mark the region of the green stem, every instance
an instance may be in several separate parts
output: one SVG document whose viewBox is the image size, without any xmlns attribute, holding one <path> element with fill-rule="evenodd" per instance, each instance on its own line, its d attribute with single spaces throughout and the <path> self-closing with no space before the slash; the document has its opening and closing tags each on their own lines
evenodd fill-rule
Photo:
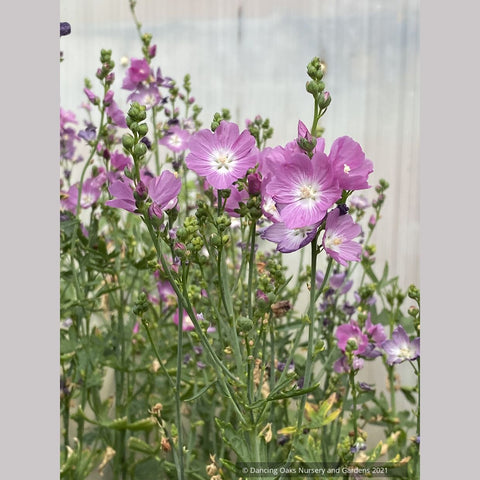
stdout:
<svg viewBox="0 0 480 480">
<path fill-rule="evenodd" d="M 223 372 L 227 378 L 229 378 L 237 384 L 244 385 L 239 378 L 234 376 L 223 363 L 214 352 L 199 323 L 196 317 L 188 296 L 184 296 L 177 284 L 168 264 L 165 259 L 163 253 L 160 243 L 151 223 L 149 218 L 146 214 L 143 218 L 155 247 L 158 259 L 162 265 L 164 271 L 170 284 L 176 293 L 178 301 L 183 305 L 183 307 L 188 314 L 203 346 L 208 353 L 212 361 L 212 365 L 216 372 L 219 380 L 222 385 L 225 392 L 229 392 L 229 397 L 241 421 L 246 425 L 247 423 L 243 415 L 240 410 L 231 387 L 226 381 L 222 373 Z"/>
<path fill-rule="evenodd" d="M 255 266 L 255 245 L 256 225 L 256 221 L 252 220 L 250 236 L 250 254 L 249 263 L 248 286 L 248 317 L 253 320 L 252 294 L 253 286 L 253 278 Z"/>
<path fill-rule="evenodd" d="M 178 335 L 177 346 L 177 360 L 175 392 L 175 407 L 178 438 L 178 462 L 177 469 L 179 469 L 179 479 L 184 480 L 183 438 L 183 432 L 181 418 L 180 392 L 181 386 L 181 377 L 183 361 L 183 309 L 182 305 L 179 305 Z"/>
<path fill-rule="evenodd" d="M 354 444 L 356 443 L 358 434 L 357 417 L 358 414 L 357 409 L 357 396 L 358 392 L 355 383 L 355 371 L 353 368 L 353 359 L 350 363 L 350 368 L 349 377 L 350 387 L 352 391 L 352 418 L 354 435 L 353 436 L 353 440 Z"/>
</svg>

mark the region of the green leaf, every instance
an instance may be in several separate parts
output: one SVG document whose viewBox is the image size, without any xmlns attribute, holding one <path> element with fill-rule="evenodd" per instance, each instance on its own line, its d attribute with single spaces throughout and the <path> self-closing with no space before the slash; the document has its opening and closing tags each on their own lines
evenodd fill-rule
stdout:
<svg viewBox="0 0 480 480">
<path fill-rule="evenodd" d="M 207 385 L 202 388 L 198 393 L 191 397 L 183 400 L 183 401 L 188 402 L 192 401 L 198 398 L 204 394 L 208 389 L 216 383 L 217 383 L 217 380 L 214 380 Z"/>
<path fill-rule="evenodd" d="M 237 454 L 239 461 L 248 461 L 250 457 L 248 446 L 245 441 L 243 437 L 239 433 L 238 429 L 234 429 L 231 424 L 223 421 L 216 417 L 215 421 L 220 430 L 222 437 L 227 445 Z"/>
<path fill-rule="evenodd" d="M 152 429 L 157 424 L 154 418 L 150 417 L 149 417 L 142 419 L 133 423 L 129 423 L 126 428 L 129 430 L 134 431 L 148 431 Z"/>
<path fill-rule="evenodd" d="M 144 453 L 148 455 L 155 455 L 159 450 L 159 445 L 155 448 L 148 444 L 144 441 L 136 437 L 131 436 L 128 441 L 128 447 L 133 450 Z"/>
</svg>

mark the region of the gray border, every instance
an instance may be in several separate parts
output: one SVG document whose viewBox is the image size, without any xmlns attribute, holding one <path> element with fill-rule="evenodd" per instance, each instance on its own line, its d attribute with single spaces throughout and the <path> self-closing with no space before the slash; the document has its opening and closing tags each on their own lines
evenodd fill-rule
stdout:
<svg viewBox="0 0 480 480">
<path fill-rule="evenodd" d="M 480 110 L 478 91 L 477 15 L 473 2 L 463 0 L 455 3 L 433 1 L 421 1 L 421 82 L 421 283 L 423 307 L 422 348 L 422 478 L 474 478 L 476 443 L 474 439 L 476 419 L 475 373 L 467 371 L 475 366 L 478 347 L 478 313 L 473 303 L 478 296 L 476 273 L 480 263 L 475 253 L 476 244 L 475 211 L 479 164 L 474 143 L 478 136 L 476 112 Z M 3 92 L 4 132 L 2 172 L 4 193 L 1 245 L 2 258 L 3 328 L 4 345 L 0 352 L 3 377 L 7 380 L 1 399 L 1 408 L 7 427 L 2 452 L 2 469 L 10 478 L 36 476 L 40 470 L 46 479 L 58 474 L 58 202 L 58 49 L 69 37 L 58 40 L 58 6 L 30 2 L 28 16 L 22 3 L 10 4 L 8 17 L 12 19 L 2 31 L 3 63 L 13 75 L 2 75 L 0 80 Z M 33 112 L 33 125 L 27 116 Z"/>
<path fill-rule="evenodd" d="M 478 400 L 475 391 L 478 375 L 473 369 L 477 365 L 479 332 L 477 303 L 479 282 L 477 275 L 480 265 L 477 249 L 478 239 L 475 210 L 478 199 L 479 158 L 476 142 L 479 136 L 479 111 L 477 47 L 479 43 L 477 24 L 478 14 L 474 3 L 465 0 L 454 3 L 433 1 L 421 2 L 421 176 L 421 260 L 422 320 L 422 415 L 421 478 L 478 478 L 476 462 L 478 443 L 475 439 L 478 422 L 476 413 Z"/>
<path fill-rule="evenodd" d="M 2 368 L 2 393 L 0 397 L 0 408 L 2 415 L 2 478 L 59 478 L 59 411 L 58 270 L 58 183 L 59 179 L 58 154 L 59 83 L 58 79 L 59 37 L 58 5 L 53 2 L 14 2 L 9 4 L 1 30 L 2 60 L 2 74 L 0 78 L 0 90 L 2 94 L 2 209 L 0 242 L 2 282 L 2 347 L 0 351 L 0 364 Z"/>
</svg>

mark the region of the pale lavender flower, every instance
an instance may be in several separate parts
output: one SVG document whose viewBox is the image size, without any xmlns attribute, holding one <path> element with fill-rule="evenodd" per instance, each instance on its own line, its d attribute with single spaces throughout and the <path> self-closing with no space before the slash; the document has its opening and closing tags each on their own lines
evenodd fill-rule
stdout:
<svg viewBox="0 0 480 480">
<path fill-rule="evenodd" d="M 317 232 L 320 222 L 300 228 L 288 228 L 282 221 L 271 225 L 259 233 L 262 238 L 278 244 L 276 250 L 283 253 L 290 253 L 299 250 L 312 241 Z"/>
<path fill-rule="evenodd" d="M 188 142 L 191 136 L 188 131 L 184 130 L 177 126 L 173 126 L 166 133 L 162 138 L 158 140 L 158 143 L 165 146 L 170 150 L 176 153 L 182 152 L 186 150 L 188 146 Z"/>
<path fill-rule="evenodd" d="M 411 340 L 403 327 L 399 324 L 393 331 L 391 340 L 387 340 L 382 343 L 382 347 L 387 355 L 387 362 L 391 365 L 401 363 L 407 360 L 414 360 L 420 356 L 420 337 Z"/>
</svg>

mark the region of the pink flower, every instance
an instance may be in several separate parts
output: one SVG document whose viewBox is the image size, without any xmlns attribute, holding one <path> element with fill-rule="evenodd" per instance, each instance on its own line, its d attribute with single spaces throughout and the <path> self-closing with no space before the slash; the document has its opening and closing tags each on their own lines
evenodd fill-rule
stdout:
<svg viewBox="0 0 480 480">
<path fill-rule="evenodd" d="M 281 172 L 276 171 L 268 183 L 266 189 L 276 203 L 282 220 L 288 228 L 300 228 L 309 226 L 322 220 L 329 209 L 341 195 L 341 190 L 338 185 L 329 166 L 327 156 L 321 152 L 316 152 L 310 160 L 306 154 L 292 153 Z"/>
<path fill-rule="evenodd" d="M 121 153 L 117 151 L 116 151 L 112 153 L 110 158 L 111 164 L 116 170 L 120 170 L 123 171 L 125 167 L 131 167 L 132 165 L 132 161 L 130 157 L 128 157 Z"/>
<path fill-rule="evenodd" d="M 176 206 L 178 199 L 178 195 L 181 189 L 182 184 L 180 178 L 177 178 L 175 174 L 167 170 L 166 169 L 161 175 L 150 180 L 147 185 L 150 198 L 153 200 L 153 213 L 160 218 L 163 214 L 163 211 L 170 210 Z"/>
<path fill-rule="evenodd" d="M 322 242 L 324 248 L 327 254 L 340 264 L 346 266 L 348 261 L 360 261 L 362 248 L 360 244 L 354 241 L 353 238 L 357 237 L 362 231 L 361 227 L 353 221 L 352 217 L 348 214 L 340 215 L 340 210 L 337 208 L 328 213 L 325 231 Z"/>
<path fill-rule="evenodd" d="M 237 188 L 233 187 L 229 196 L 225 204 L 225 211 L 231 215 L 229 216 L 236 217 L 240 217 L 239 213 L 234 210 L 240 209 L 240 202 L 244 203 L 246 204 L 249 198 L 249 193 L 244 189 L 240 191 Z"/>
<path fill-rule="evenodd" d="M 363 333 L 359 327 L 356 322 L 352 321 L 350 323 L 346 324 L 339 325 L 336 330 L 335 335 L 338 341 L 338 348 L 344 352 L 346 351 L 347 347 L 350 343 L 354 345 L 352 351 L 355 355 L 359 355 L 363 353 L 367 348 L 369 340 L 367 336 Z"/>
<path fill-rule="evenodd" d="M 101 183 L 99 186 L 95 176 L 84 181 L 82 188 L 80 203 L 80 208 L 86 209 L 90 207 L 99 199 L 101 192 Z M 76 214 L 78 198 L 78 190 L 79 186 L 78 183 L 71 186 L 62 202 L 63 207 L 70 211 L 71 213 Z"/>
<path fill-rule="evenodd" d="M 207 129 L 201 130 L 192 136 L 189 146 L 190 151 L 185 160 L 187 167 L 207 179 L 208 183 L 217 189 L 229 189 L 234 182 L 245 175 L 249 169 L 256 165 L 258 151 L 255 145 L 255 139 L 248 130 L 244 130 L 240 135 L 238 125 L 223 120 L 214 133 Z"/>
<path fill-rule="evenodd" d="M 350 373 L 350 368 L 347 356 L 344 353 L 334 364 L 333 368 L 336 373 Z M 364 365 L 364 360 L 354 355 L 352 361 L 352 366 L 353 370 L 360 370 Z"/>
<path fill-rule="evenodd" d="M 106 95 L 104 101 L 106 105 L 105 110 L 107 114 L 112 120 L 114 124 L 122 128 L 127 128 L 127 126 L 124 113 L 113 99 L 113 92 L 109 91 Z"/>
<path fill-rule="evenodd" d="M 108 206 L 119 208 L 126 210 L 130 212 L 135 212 L 137 208 L 134 196 L 133 189 L 130 183 L 128 184 L 121 180 L 116 180 L 110 185 L 108 189 L 111 195 L 115 197 L 114 199 L 108 200 L 104 203 Z"/>
<path fill-rule="evenodd" d="M 369 188 L 368 179 L 369 174 L 373 172 L 373 164 L 370 160 L 366 159 L 365 155 L 360 145 L 351 138 L 346 135 L 335 140 L 332 145 L 328 158 L 340 187 L 346 190 L 359 190 Z"/>
<path fill-rule="evenodd" d="M 182 327 L 182 331 L 191 331 L 195 329 L 194 325 L 188 314 L 184 310 L 183 312 Z M 178 327 L 179 324 L 179 313 L 178 309 L 177 309 L 174 314 L 173 321 Z"/>
<path fill-rule="evenodd" d="M 131 64 L 126 73 L 126 76 L 123 81 L 122 88 L 129 90 L 133 90 L 136 88 L 137 84 L 146 80 L 150 77 L 151 71 L 150 67 L 148 63 L 145 59 L 139 59 L 131 58 Z"/>
<path fill-rule="evenodd" d="M 159 139 L 158 143 L 165 146 L 172 151 L 178 153 L 183 151 L 187 149 L 189 139 L 191 135 L 186 131 L 177 126 L 172 126 L 169 130 L 165 135 L 165 136 Z"/>
</svg>

